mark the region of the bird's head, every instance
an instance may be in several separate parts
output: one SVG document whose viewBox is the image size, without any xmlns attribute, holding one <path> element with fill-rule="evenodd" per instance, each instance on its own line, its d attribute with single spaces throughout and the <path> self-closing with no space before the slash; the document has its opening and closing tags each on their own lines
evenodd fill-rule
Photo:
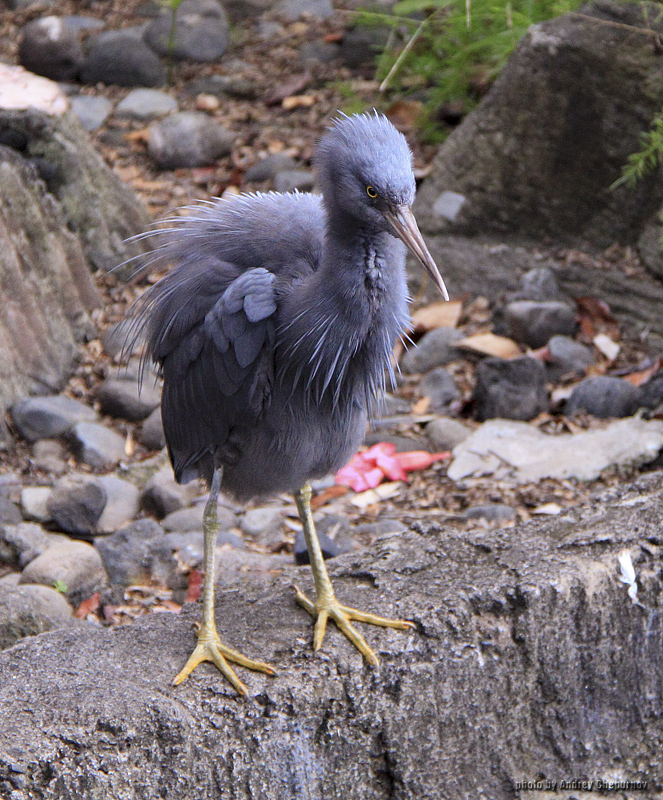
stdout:
<svg viewBox="0 0 663 800">
<path fill-rule="evenodd" d="M 343 117 L 336 121 L 319 142 L 315 163 L 327 211 L 332 217 L 353 219 L 370 232 L 388 232 L 402 240 L 425 268 L 443 294 L 448 299 L 446 287 L 421 235 L 411 210 L 416 188 L 412 165 L 412 154 L 405 138 L 387 118 L 375 112 Z"/>
</svg>

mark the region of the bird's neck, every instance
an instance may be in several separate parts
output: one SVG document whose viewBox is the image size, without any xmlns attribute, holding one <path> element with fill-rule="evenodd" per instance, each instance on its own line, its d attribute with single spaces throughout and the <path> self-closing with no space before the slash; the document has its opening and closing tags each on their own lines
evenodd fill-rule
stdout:
<svg viewBox="0 0 663 800">
<path fill-rule="evenodd" d="M 327 229 L 323 259 L 319 272 L 321 281 L 345 303 L 349 303 L 351 307 L 360 307 L 363 312 L 370 315 L 379 314 L 385 304 L 389 305 L 401 289 L 404 272 L 405 249 L 402 243 L 386 232 L 369 230 L 351 218 L 329 218 Z"/>
<path fill-rule="evenodd" d="M 298 379 L 310 375 L 309 384 L 321 386 L 323 394 L 328 388 L 334 396 L 350 395 L 358 391 L 350 386 L 358 382 L 363 386 L 362 392 L 367 397 L 383 384 L 385 372 L 390 366 L 392 348 L 407 323 L 407 294 L 404 265 L 405 256 L 402 243 L 386 233 L 371 233 L 356 226 L 343 225 L 342 232 L 328 226 L 322 260 L 318 269 L 290 293 L 283 318 L 291 321 L 283 328 L 281 340 L 291 363 L 298 362 Z"/>
</svg>

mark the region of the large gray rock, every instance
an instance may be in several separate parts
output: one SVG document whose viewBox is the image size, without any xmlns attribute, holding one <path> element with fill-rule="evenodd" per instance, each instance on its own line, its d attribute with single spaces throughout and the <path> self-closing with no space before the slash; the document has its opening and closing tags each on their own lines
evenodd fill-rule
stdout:
<svg viewBox="0 0 663 800">
<path fill-rule="evenodd" d="M 96 532 L 97 524 L 107 502 L 106 491 L 96 478 L 82 474 L 66 476 L 57 482 L 52 493 L 47 500 L 47 509 L 52 518 L 63 531 L 81 536 L 91 536 Z"/>
<path fill-rule="evenodd" d="M 275 677 L 238 669 L 250 692 L 242 701 L 213 667 L 202 665 L 178 688 L 170 684 L 193 648 L 192 621 L 199 619 L 199 607 L 189 607 L 182 615 L 155 614 L 113 631 L 95 627 L 58 631 L 22 641 L 0 656 L 0 771 L 12 800 L 71 798 L 84 786 L 85 797 L 269 800 L 318 799 L 353 800 L 514 799 L 518 780 L 581 778 L 643 779 L 650 783 L 643 797 L 655 797 L 660 759 L 663 694 L 660 534 L 663 494 L 658 476 L 598 498 L 560 518 L 500 530 L 444 531 L 423 517 L 418 532 L 400 533 L 377 541 L 369 554 L 338 556 L 329 566 L 342 602 L 415 620 L 418 629 L 410 633 L 361 626 L 382 660 L 379 672 L 365 665 L 349 643 L 330 627 L 319 655 L 311 651 L 312 620 L 293 602 L 291 580 L 311 591 L 309 567 L 290 568 L 278 579 L 218 592 L 217 613 L 222 640 L 253 657 L 265 659 L 279 669 Z M 639 607 L 632 602 L 620 577 L 618 555 L 628 549 L 637 575 Z M 580 796 L 577 791 L 557 791 L 562 800 Z"/>
<path fill-rule="evenodd" d="M 108 588 L 108 578 L 100 555 L 94 547 L 87 543 L 62 537 L 56 541 L 28 564 L 21 573 L 20 584 L 39 584 L 52 588 L 56 583 L 62 586 L 62 590 L 68 601 L 75 606 L 92 596 L 96 592 Z"/>
<path fill-rule="evenodd" d="M 166 67 L 135 30 L 124 30 L 102 32 L 90 39 L 89 53 L 81 70 L 81 81 L 94 85 L 99 82 L 124 86 L 134 86 L 157 87 L 165 84 L 167 77 Z"/>
<path fill-rule="evenodd" d="M 115 466 L 125 455 L 125 439 L 114 431 L 102 424 L 90 422 L 82 422 L 75 425 L 69 434 L 72 448 L 78 460 L 94 468 L 101 469 Z"/>
<path fill-rule="evenodd" d="M 24 155 L 32 159 L 40 159 L 49 164 L 55 177 L 48 182 L 49 196 L 41 197 L 41 183 L 31 178 L 27 187 L 14 186 L 2 184 L 2 195 L 13 200 L 11 207 L 16 214 L 16 206 L 26 202 L 48 208 L 50 214 L 57 212 L 65 221 L 65 227 L 76 235 L 89 266 L 106 271 L 113 269 L 144 249 L 142 244 L 128 239 L 146 228 L 148 218 L 146 211 L 134 193 L 105 162 L 92 145 L 87 134 L 73 114 L 53 116 L 31 108 L 26 110 L 0 109 L 0 128 L 14 131 L 25 140 Z M 89 309 L 100 302 L 84 263 L 79 264 L 65 248 L 73 282 L 71 287 L 57 288 L 56 297 L 74 319 L 79 312 L 74 304 L 79 296 Z M 33 247 L 46 235 L 38 230 L 44 223 L 27 207 L 23 212 L 29 222 L 23 222 L 19 216 L 15 224 L 30 226 L 37 238 L 32 240 Z M 46 239 L 48 257 L 61 256 L 50 239 Z M 40 274 L 47 269 L 46 255 L 38 262 Z M 20 253 L 25 256 L 30 252 L 23 243 Z M 25 197 L 15 196 L 20 189 Z M 34 260 L 39 250 L 31 254 Z"/>
<path fill-rule="evenodd" d="M 635 416 L 613 423 L 602 429 L 582 431 L 576 434 L 547 435 L 534 426 L 517 421 L 501 419 L 486 422 L 453 450 L 453 460 L 446 473 L 453 481 L 464 481 L 470 478 L 489 476 L 508 483 L 533 483 L 549 477 L 559 480 L 574 479 L 588 481 L 598 478 L 603 470 L 612 467 L 636 468 L 657 458 L 663 447 L 663 422 L 656 420 L 646 421 Z"/>
<path fill-rule="evenodd" d="M 132 421 L 141 421 L 147 418 L 154 409 L 159 405 L 161 396 L 160 387 L 148 378 L 141 384 L 138 379 L 126 378 L 108 378 L 101 383 L 96 392 L 102 413 Z"/>
<path fill-rule="evenodd" d="M 175 560 L 173 558 L 171 545 L 166 538 L 162 527 L 153 519 L 141 519 L 105 537 L 98 537 L 95 541 L 95 545 L 102 558 L 111 583 L 123 586 L 138 583 L 150 583 L 154 581 L 175 588 L 182 583 L 183 576 L 177 573 Z"/>
<path fill-rule="evenodd" d="M 222 156 L 230 153 L 234 138 L 233 134 L 202 112 L 186 111 L 172 114 L 151 124 L 148 129 L 148 151 L 160 169 L 190 168 L 209 165 Z"/>
<path fill-rule="evenodd" d="M 11 411 L 12 418 L 20 434 L 28 441 L 33 442 L 41 440 L 47 440 L 64 435 L 76 424 L 82 422 L 94 422 L 97 418 L 96 412 L 90 407 L 72 398 L 62 395 L 55 396 L 34 397 L 23 400 L 12 406 Z"/>
<path fill-rule="evenodd" d="M 480 235 L 488 230 L 525 234 L 532 237 L 551 236 L 566 242 L 588 242 L 602 249 L 614 242 L 634 242 L 648 219 L 660 206 L 663 199 L 663 172 L 659 168 L 642 180 L 635 191 L 625 186 L 611 189 L 629 155 L 640 148 L 640 135 L 663 105 L 663 78 L 656 49 L 651 47 L 651 33 L 663 35 L 663 25 L 655 3 L 636 4 L 596 0 L 584 6 L 582 15 L 569 14 L 530 27 L 495 83 L 478 107 L 453 131 L 437 155 L 432 172 L 420 192 L 416 205 L 428 232 L 467 232 Z M 444 215 L 444 192 L 460 194 L 465 200 L 453 220 Z"/>
<path fill-rule="evenodd" d="M 167 8 L 146 27 L 143 40 L 159 55 L 178 60 L 191 60 L 201 62 L 217 61 L 227 49 L 229 42 L 229 31 L 227 15 L 222 5 L 215 0 L 185 0 L 177 5 L 174 22 L 172 11 Z"/>
<path fill-rule="evenodd" d="M 5 588 L 0 593 L 0 650 L 10 647 L 26 636 L 33 636 L 56 628 L 69 627 L 74 623 L 71 606 L 61 594 L 52 588 L 39 585 L 25 585 L 9 589 Z"/>
<path fill-rule="evenodd" d="M 12 149 L 0 145 L 0 369 L 3 379 L 0 383 L 0 406 L 5 408 L 29 394 L 57 391 L 62 388 L 74 365 L 79 343 L 94 332 L 88 312 L 101 303 L 93 283 L 79 242 L 69 229 L 62 209 L 40 179 L 35 165 Z M 11 129 L 14 116 L 0 110 L 0 130 Z M 38 117 L 38 112 L 27 112 L 27 116 Z M 27 140 L 19 130 L 18 137 Z"/>
<path fill-rule="evenodd" d="M 77 31 L 65 24 L 63 19 L 56 16 L 45 16 L 28 22 L 21 30 L 18 51 L 19 62 L 28 70 L 56 81 L 70 81 L 76 78 L 84 59 L 83 51 Z"/>
</svg>

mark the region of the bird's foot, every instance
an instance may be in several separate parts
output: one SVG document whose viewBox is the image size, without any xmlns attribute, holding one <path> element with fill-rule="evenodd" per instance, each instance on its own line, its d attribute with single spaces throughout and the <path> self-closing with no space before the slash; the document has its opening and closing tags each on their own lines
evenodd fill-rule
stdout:
<svg viewBox="0 0 663 800">
<path fill-rule="evenodd" d="M 215 665 L 234 687 L 239 694 L 246 695 L 247 691 L 246 687 L 239 679 L 234 671 L 228 663 L 229 661 L 244 667 L 271 675 L 275 674 L 274 668 L 265 663 L 250 659 L 233 649 L 222 644 L 216 630 L 198 626 L 198 640 L 195 648 L 184 667 L 173 681 L 173 685 L 177 685 L 184 681 L 199 664 L 206 661 L 210 661 Z"/>
<path fill-rule="evenodd" d="M 355 621 L 402 630 L 414 629 L 415 625 L 411 621 L 385 618 L 371 614 L 340 604 L 333 593 L 325 594 L 314 603 L 295 585 L 296 595 L 296 601 L 316 619 L 314 631 L 313 646 L 315 652 L 321 647 L 328 619 L 331 618 L 342 633 L 362 654 L 367 661 L 373 666 L 379 666 L 379 661 L 377 656 L 367 643 L 363 636 L 352 626 L 351 621 Z"/>
</svg>

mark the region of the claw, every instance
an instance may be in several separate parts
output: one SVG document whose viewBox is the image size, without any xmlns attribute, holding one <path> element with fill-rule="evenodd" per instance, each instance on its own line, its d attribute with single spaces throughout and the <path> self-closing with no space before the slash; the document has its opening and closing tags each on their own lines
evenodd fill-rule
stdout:
<svg viewBox="0 0 663 800">
<path fill-rule="evenodd" d="M 316 652 L 321 646 L 326 631 L 327 619 L 331 618 L 343 634 L 362 654 L 372 666 L 379 667 L 379 661 L 377 656 L 360 633 L 352 626 L 351 621 L 355 621 L 402 630 L 414 629 L 415 625 L 411 621 L 389 619 L 368 613 L 340 604 L 333 593 L 327 595 L 320 598 L 314 603 L 295 585 L 296 601 L 310 614 L 316 619 L 314 630 L 313 648 Z"/>
<path fill-rule="evenodd" d="M 240 680 L 228 662 L 230 661 L 246 668 L 272 675 L 276 673 L 274 669 L 266 663 L 249 659 L 237 651 L 222 644 L 216 631 L 206 630 L 203 626 L 199 626 L 198 641 L 196 647 L 183 668 L 173 681 L 173 685 L 178 685 L 185 680 L 198 665 L 206 661 L 212 662 L 230 682 L 239 694 L 246 695 L 247 691 L 246 687 Z"/>
</svg>

